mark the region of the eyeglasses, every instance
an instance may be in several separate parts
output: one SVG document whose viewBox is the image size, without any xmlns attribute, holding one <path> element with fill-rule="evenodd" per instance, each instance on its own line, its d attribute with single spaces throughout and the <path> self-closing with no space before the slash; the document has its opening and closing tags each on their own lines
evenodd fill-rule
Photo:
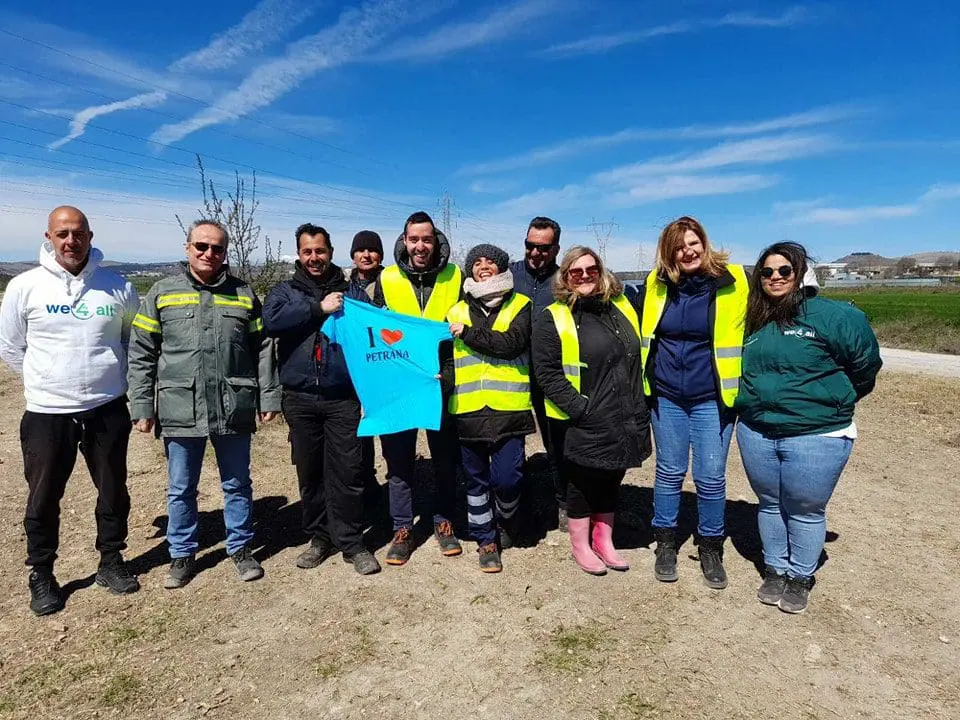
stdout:
<svg viewBox="0 0 960 720">
<path fill-rule="evenodd" d="M 227 249 L 225 245 L 219 245 L 202 242 L 192 242 L 191 244 L 200 255 L 205 254 L 208 250 L 211 251 L 214 256 L 221 257 L 225 255 Z"/>
<path fill-rule="evenodd" d="M 584 269 L 578 268 L 572 268 L 568 270 L 569 277 L 575 282 L 581 282 L 585 278 L 589 280 L 596 280 L 599 276 L 599 268 L 595 265 Z"/>
<path fill-rule="evenodd" d="M 777 272 L 781 278 L 786 279 L 790 277 L 793 273 L 793 268 L 789 265 L 784 265 L 778 268 L 764 267 L 759 271 L 762 278 L 769 279 Z"/>
<path fill-rule="evenodd" d="M 553 250 L 558 245 L 554 243 L 546 244 L 538 244 L 525 240 L 524 243 L 526 250 L 532 252 L 536 252 L 547 253 Z"/>
</svg>

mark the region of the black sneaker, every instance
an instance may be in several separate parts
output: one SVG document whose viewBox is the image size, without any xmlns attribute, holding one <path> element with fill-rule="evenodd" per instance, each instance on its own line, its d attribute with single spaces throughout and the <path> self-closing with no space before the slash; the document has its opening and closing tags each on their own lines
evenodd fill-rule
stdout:
<svg viewBox="0 0 960 720">
<path fill-rule="evenodd" d="M 134 593 L 140 589 L 140 585 L 136 576 L 131 573 L 122 559 L 113 559 L 106 563 L 101 563 L 95 577 L 95 581 L 98 585 L 108 588 L 111 593 L 119 595 Z"/>
<path fill-rule="evenodd" d="M 434 525 L 434 534 L 438 542 L 441 551 L 444 556 L 456 556 L 462 554 L 462 547 L 454 534 L 452 526 L 449 520 L 444 520 Z"/>
<path fill-rule="evenodd" d="M 485 573 L 498 573 L 502 571 L 502 565 L 501 560 L 496 543 L 489 543 L 489 544 L 478 547 L 480 570 Z"/>
<path fill-rule="evenodd" d="M 498 537 L 500 549 L 503 550 L 512 548 L 516 546 L 517 540 L 515 532 L 502 525 L 498 526 Z"/>
<path fill-rule="evenodd" d="M 788 576 L 786 579 L 785 587 L 782 595 L 777 604 L 781 611 L 792 614 L 799 614 L 804 612 L 807 608 L 809 592 L 814 583 L 814 577 L 804 578 L 800 577 L 796 578 L 792 578 Z"/>
<path fill-rule="evenodd" d="M 381 571 L 381 566 L 373 554 L 369 551 L 365 549 L 351 555 L 344 553 L 343 557 L 345 562 L 353 564 L 354 568 L 358 574 L 365 575 L 375 574 Z"/>
<path fill-rule="evenodd" d="M 677 556 L 676 533 L 674 528 L 653 528 L 657 545 L 655 551 L 655 576 L 658 581 L 665 582 L 674 582 L 678 580 L 677 567 Z"/>
<path fill-rule="evenodd" d="M 164 589 L 176 589 L 181 588 L 188 584 L 195 574 L 195 558 L 192 556 L 182 557 L 172 559 L 168 573 L 163 585 Z"/>
<path fill-rule="evenodd" d="M 411 555 L 412 551 L 412 542 L 411 533 L 408 528 L 400 528 L 395 533 L 391 544 L 386 555 L 386 560 L 387 564 L 399 566 L 407 563 Z"/>
<path fill-rule="evenodd" d="M 241 581 L 248 582 L 262 578 L 265 575 L 263 569 L 259 562 L 254 558 L 251 551 L 248 547 L 244 547 L 236 552 L 231 556 Z"/>
<path fill-rule="evenodd" d="M 776 570 L 769 566 L 765 566 L 764 573 L 764 579 L 757 593 L 757 596 L 760 602 L 767 605 L 777 605 L 783 595 L 787 580 L 785 575 L 777 573 Z"/>
<path fill-rule="evenodd" d="M 63 608 L 64 604 L 60 587 L 51 569 L 43 568 L 34 568 L 29 575 L 28 584 L 31 596 L 30 609 L 38 616 L 44 616 L 57 612 Z"/>
<path fill-rule="evenodd" d="M 315 537 L 311 541 L 310 545 L 297 557 L 296 564 L 298 568 L 305 569 L 309 569 L 316 568 L 326 560 L 338 551 L 328 539 Z"/>
</svg>

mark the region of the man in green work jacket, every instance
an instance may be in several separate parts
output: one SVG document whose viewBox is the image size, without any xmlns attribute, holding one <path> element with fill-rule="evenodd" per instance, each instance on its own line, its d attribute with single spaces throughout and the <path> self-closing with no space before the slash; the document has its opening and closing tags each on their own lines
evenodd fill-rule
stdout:
<svg viewBox="0 0 960 720">
<path fill-rule="evenodd" d="M 165 588 L 181 588 L 194 576 L 198 520 L 197 491 L 207 438 L 215 450 L 223 491 L 227 550 L 242 581 L 262 578 L 264 570 L 252 555 L 252 488 L 250 474 L 251 438 L 259 420 L 267 423 L 279 413 L 281 397 L 271 340 L 264 336 L 260 302 L 248 284 L 230 274 L 225 262 L 229 238 L 225 229 L 215 221 L 203 220 L 191 224 L 186 243 L 187 262 L 180 274 L 160 280 L 150 290 L 134 320 L 129 353 L 129 396 L 134 427 L 142 433 L 154 431 L 163 438 L 168 465 L 168 539 L 171 561 Z"/>
</svg>

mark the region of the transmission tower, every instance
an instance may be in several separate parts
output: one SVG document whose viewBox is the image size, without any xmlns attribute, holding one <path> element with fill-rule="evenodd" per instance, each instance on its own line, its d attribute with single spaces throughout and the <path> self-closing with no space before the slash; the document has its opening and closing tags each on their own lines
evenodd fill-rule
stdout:
<svg viewBox="0 0 960 720">
<path fill-rule="evenodd" d="M 444 191 L 438 203 L 441 213 L 441 229 L 449 240 L 451 237 L 451 207 L 454 202 L 448 191 Z"/>
<path fill-rule="evenodd" d="M 619 227 L 613 219 L 603 222 L 597 222 L 594 217 L 591 223 L 587 225 L 587 229 L 593 231 L 595 238 L 595 243 L 597 247 L 597 251 L 604 263 L 606 263 L 606 251 L 612 233 Z"/>
</svg>

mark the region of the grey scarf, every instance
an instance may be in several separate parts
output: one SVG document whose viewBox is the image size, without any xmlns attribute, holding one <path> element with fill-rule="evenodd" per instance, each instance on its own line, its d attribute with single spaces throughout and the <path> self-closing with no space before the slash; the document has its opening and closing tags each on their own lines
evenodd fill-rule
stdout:
<svg viewBox="0 0 960 720">
<path fill-rule="evenodd" d="M 510 269 L 479 282 L 470 277 L 465 280 L 463 289 L 466 294 L 478 300 L 487 313 L 501 305 L 505 295 L 514 289 L 514 278 Z"/>
</svg>

